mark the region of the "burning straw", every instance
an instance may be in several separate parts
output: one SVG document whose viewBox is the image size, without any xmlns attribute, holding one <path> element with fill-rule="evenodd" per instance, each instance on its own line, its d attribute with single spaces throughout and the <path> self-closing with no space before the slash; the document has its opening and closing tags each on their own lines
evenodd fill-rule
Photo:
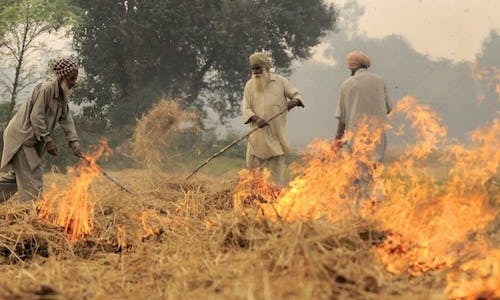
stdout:
<svg viewBox="0 0 500 300">
<path fill-rule="evenodd" d="M 89 188 L 94 179 L 101 174 L 96 162 L 102 155 L 110 151 L 106 140 L 102 140 L 100 145 L 97 150 L 88 157 L 88 161 L 82 159 L 79 165 L 74 168 L 70 168 L 68 172 L 70 176 L 74 176 L 68 188 L 57 186 L 53 186 L 48 192 L 43 194 L 42 198 L 38 203 L 38 214 L 40 219 L 48 221 L 58 225 L 62 227 L 66 236 L 69 240 L 74 241 L 91 233 L 93 228 L 93 211 L 95 203 L 89 197 Z"/>
<path fill-rule="evenodd" d="M 426 106 L 418 104 L 412 97 L 406 97 L 398 103 L 393 114 L 404 114 L 416 132 L 416 143 L 409 146 L 398 160 L 375 167 L 369 163 L 370 143 L 353 144 L 353 155 L 342 152 L 336 153 L 329 142 L 318 140 L 309 145 L 303 163 L 296 165 L 297 177 L 290 183 L 288 188 L 276 193 L 263 176 L 243 172 L 234 199 L 236 204 L 243 204 L 249 192 L 260 193 L 252 197 L 265 199 L 255 203 L 268 219 L 292 222 L 326 219 L 335 224 L 357 216 L 376 222 L 378 231 L 386 234 L 386 239 L 372 250 L 390 273 L 417 276 L 433 271 L 451 271 L 472 257 L 493 257 L 499 247 L 486 232 L 486 227 L 498 218 L 500 205 L 497 191 L 487 186 L 498 186 L 498 174 L 500 159 L 500 123 L 497 119 L 491 124 L 472 133 L 469 147 L 446 141 L 446 129 L 440 123 L 439 116 Z M 486 278 L 474 284 L 476 290 L 481 290 L 480 282 L 485 283 L 481 289 L 500 296 L 498 264 L 490 264 L 494 260 L 478 259 L 493 271 Z M 437 180 L 425 160 L 439 149 L 440 161 L 450 166 L 448 177 Z M 360 127 L 367 141 L 372 141 L 376 135 L 371 136 L 368 123 Z M 450 282 L 449 295 L 460 295 L 460 289 L 455 287 L 456 283 Z M 474 263 L 464 264 L 464 269 L 470 270 Z M 461 277 L 454 275 L 447 278 L 453 280 Z M 360 203 L 361 207 L 357 211 L 354 203 Z"/>
<path fill-rule="evenodd" d="M 426 108 L 418 109 L 414 101 L 407 99 L 399 107 L 405 111 L 421 113 L 425 131 L 403 156 L 383 167 L 372 169 L 374 188 L 361 193 L 348 187 L 358 163 L 341 153 L 334 153 L 327 141 L 317 141 L 310 146 L 304 159 L 296 168 L 297 176 L 286 190 L 266 183 L 266 174 L 242 171 L 239 184 L 199 176 L 188 182 L 178 177 L 158 172 L 159 176 L 150 177 L 146 170 L 125 170 L 115 174 L 138 193 L 132 195 L 119 193 L 105 185 L 92 186 L 91 202 L 96 203 L 91 211 L 93 232 L 72 243 L 67 242 L 61 228 L 39 219 L 34 208 L 7 203 L 0 206 L 0 298 L 17 299 L 61 296 L 65 299 L 157 299 L 194 299 L 203 298 L 226 299 L 298 299 L 494 299 L 499 297 L 498 210 L 498 140 L 500 126 L 497 121 L 473 133 L 471 146 L 446 145 L 438 119 Z M 443 149 L 450 171 L 445 179 L 438 181 L 425 161 L 435 149 Z M 351 211 L 353 197 L 361 197 L 360 204 L 368 203 L 366 210 Z M 63 175 L 53 174 L 48 181 L 67 180 Z"/>
</svg>

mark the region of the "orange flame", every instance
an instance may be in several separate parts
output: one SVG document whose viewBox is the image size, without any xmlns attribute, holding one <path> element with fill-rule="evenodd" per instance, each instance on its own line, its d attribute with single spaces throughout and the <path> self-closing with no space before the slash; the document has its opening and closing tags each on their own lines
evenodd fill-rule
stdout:
<svg viewBox="0 0 500 300">
<path fill-rule="evenodd" d="M 279 194 L 281 188 L 269 181 L 270 173 L 267 169 L 261 170 L 257 169 L 249 170 L 244 169 L 239 172 L 240 178 L 237 189 L 238 192 L 233 196 L 235 208 L 243 208 L 250 204 L 254 204 L 271 202 L 275 200 Z"/>
<path fill-rule="evenodd" d="M 68 173 L 75 175 L 67 188 L 63 189 L 59 187 L 55 186 L 48 192 L 44 194 L 38 204 L 38 215 L 40 219 L 49 221 L 63 227 L 65 234 L 70 241 L 75 241 L 91 233 L 93 228 L 93 215 L 94 203 L 89 201 L 89 188 L 94 179 L 100 174 L 100 170 L 95 161 L 100 158 L 104 153 L 109 153 L 109 148 L 106 140 L 102 140 L 98 149 L 87 158 L 90 162 L 81 161 L 79 165 L 74 168 L 69 168 Z"/>
<path fill-rule="evenodd" d="M 137 230 L 137 238 L 144 241 L 146 239 L 153 237 L 159 238 L 164 232 L 164 226 L 170 223 L 171 220 L 168 217 L 164 216 L 155 209 L 148 209 L 134 216 L 135 218 L 140 221 L 141 225 L 141 229 Z"/>
<path fill-rule="evenodd" d="M 333 222 L 359 215 L 364 218 L 376 221 L 380 230 L 387 233 L 387 238 L 383 243 L 374 248 L 374 252 L 391 273 L 407 272 L 415 276 L 429 271 L 451 268 L 462 263 L 463 259 L 479 253 L 485 255 L 488 251 L 488 238 L 483 231 L 498 213 L 498 207 L 492 207 L 487 203 L 495 193 L 488 190 L 487 183 L 496 178 L 500 160 L 500 123 L 497 119 L 489 126 L 471 133 L 471 146 L 449 143 L 446 139 L 446 129 L 440 123 L 439 116 L 427 106 L 418 104 L 414 98 L 406 97 L 399 102 L 391 116 L 402 114 L 409 120 L 416 139 L 397 160 L 377 166 L 371 163 L 375 140 L 380 135 L 368 119 L 358 130 L 357 136 L 362 137 L 349 153 L 345 151 L 336 152 L 328 141 L 317 140 L 309 145 L 302 162 L 292 166 L 298 176 L 290 182 L 289 187 L 271 194 L 276 196 L 257 204 L 269 219 L 290 221 L 325 218 Z M 268 185 L 266 177 L 256 178 L 254 173 L 241 172 L 240 183 L 233 198 L 249 197 L 253 192 L 245 182 L 252 180 L 260 182 L 261 187 Z M 448 175 L 444 180 L 434 169 L 442 164 L 448 166 Z M 459 289 L 453 288 L 455 277 L 449 276 L 449 295 L 455 295 Z M 440 161 L 429 167 L 429 160 L 438 155 Z M 258 192 L 262 195 L 270 194 L 265 189 L 259 187 Z M 491 277 L 500 275 L 497 270 Z"/>
<path fill-rule="evenodd" d="M 139 218 L 141 222 L 145 235 L 142 236 L 145 237 L 146 237 L 154 235 L 154 231 L 147 221 L 148 219 L 148 212 L 146 211 L 139 213 Z"/>
<path fill-rule="evenodd" d="M 377 188 L 356 189 L 360 182 L 374 182 L 376 174 L 381 172 L 383 168 L 377 168 L 373 162 L 373 154 L 383 127 L 372 120 L 368 120 L 360 127 L 351 147 L 352 155 L 344 151 L 336 151 L 330 142 L 318 140 L 309 145 L 301 163 L 292 166 L 293 172 L 299 175 L 289 184 L 289 188 L 279 191 L 275 185 L 272 190 L 266 191 L 268 187 L 272 185 L 268 180 L 268 176 L 257 176 L 256 172 L 241 171 L 239 184 L 233 199 L 249 198 L 257 193 L 266 200 L 261 202 L 261 208 L 267 216 L 273 219 L 282 219 L 288 221 L 294 221 L 300 219 L 316 219 L 327 216 L 332 222 L 351 215 L 357 211 L 352 207 L 353 201 L 361 203 L 361 211 L 369 208 L 377 192 Z M 353 134 L 347 133 L 346 139 L 351 139 Z M 367 199 L 369 204 L 364 203 L 361 199 Z"/>
<path fill-rule="evenodd" d="M 449 298 L 454 299 L 498 299 L 500 296 L 500 249 L 490 250 L 485 256 L 470 261 L 460 265 L 458 269 L 447 274 L 447 280 L 448 284 L 446 288 L 446 293 Z"/>
<path fill-rule="evenodd" d="M 126 239 L 127 241 L 127 236 L 124 228 L 123 225 L 119 224 L 116 225 L 117 231 L 117 244 L 121 249 L 125 249 L 127 248 L 127 244 Z"/>
</svg>

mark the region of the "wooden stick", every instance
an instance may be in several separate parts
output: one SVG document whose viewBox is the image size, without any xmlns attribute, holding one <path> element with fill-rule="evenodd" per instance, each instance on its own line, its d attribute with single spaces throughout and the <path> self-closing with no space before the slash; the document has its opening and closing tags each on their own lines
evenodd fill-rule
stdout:
<svg viewBox="0 0 500 300">
<path fill-rule="evenodd" d="M 99 172 L 109 180 L 117 186 L 123 190 L 130 194 L 133 194 L 133 192 L 131 191 L 117 180 L 117 179 L 108 174 L 100 165 L 95 162 L 95 165 Z M 91 160 L 86 157 L 82 155 L 80 158 L 86 162 L 90 165 L 92 165 L 92 164 Z"/>
<path fill-rule="evenodd" d="M 251 130 L 243 136 L 223 148 L 211 156 L 195 169 L 186 179 L 187 180 L 188 180 L 197 172 L 206 165 L 212 160 L 243 140 L 249 136 L 256 131 L 260 129 L 261 128 L 257 127 Z M 288 108 L 287 108 L 272 116 L 269 120 L 265 121 L 268 123 L 275 119 L 277 117 L 288 111 Z"/>
</svg>

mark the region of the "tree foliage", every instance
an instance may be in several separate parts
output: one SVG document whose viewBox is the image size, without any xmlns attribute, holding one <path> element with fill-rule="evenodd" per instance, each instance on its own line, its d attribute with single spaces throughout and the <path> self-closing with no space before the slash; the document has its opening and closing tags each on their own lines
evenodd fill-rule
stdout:
<svg viewBox="0 0 500 300">
<path fill-rule="evenodd" d="M 492 30 L 484 41 L 482 47 L 482 51 L 476 58 L 476 64 L 474 72 L 475 72 L 474 77 L 480 82 L 481 90 L 484 97 L 483 102 L 492 106 L 491 109 L 495 112 L 495 107 L 500 101 L 500 57 L 498 54 L 500 50 L 500 31 Z"/>
<path fill-rule="evenodd" d="M 10 99 L 9 111 L 12 115 L 16 103 L 17 95 L 32 82 L 33 74 L 27 67 L 27 63 L 30 58 L 36 57 L 39 51 L 43 50 L 37 42 L 41 38 L 43 34 L 57 30 L 66 25 L 74 24 L 78 19 L 68 0 L 3 0 L 0 5 L 0 48 L 3 66 L 1 82 Z"/>
<path fill-rule="evenodd" d="M 249 75 L 247 58 L 255 50 L 265 50 L 271 52 L 278 72 L 288 72 L 293 59 L 307 58 L 311 47 L 317 45 L 323 35 L 334 27 L 335 15 L 333 7 L 320 0 L 276 0 L 270 1 L 258 0 L 172 0 L 158 1 L 78 0 L 78 4 L 85 12 L 84 20 L 75 33 L 75 44 L 87 76 L 85 82 L 80 83 L 79 102 L 91 104 L 85 108 L 85 113 L 114 126 L 130 124 L 150 107 L 155 100 L 164 95 L 181 99 L 184 108 L 195 108 L 200 112 L 206 112 L 208 107 L 216 112 L 222 122 L 238 114 L 243 86 Z"/>
</svg>

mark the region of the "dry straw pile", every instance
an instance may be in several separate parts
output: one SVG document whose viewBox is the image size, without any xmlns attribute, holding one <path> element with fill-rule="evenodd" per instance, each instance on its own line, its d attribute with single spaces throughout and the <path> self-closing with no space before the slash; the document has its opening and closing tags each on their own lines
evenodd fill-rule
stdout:
<svg viewBox="0 0 500 300">
<path fill-rule="evenodd" d="M 168 99 L 161 99 L 150 111 L 139 120 L 136 126 L 133 137 L 133 156 L 147 168 L 154 168 L 159 166 L 164 162 L 166 150 L 175 143 L 175 140 L 182 127 L 192 127 L 192 123 L 196 116 L 194 113 L 185 111 L 181 109 L 176 101 Z"/>
<path fill-rule="evenodd" d="M 35 206 L 18 204 L 15 197 L 0 206 L 0 299 L 446 299 L 449 278 L 460 288 L 467 289 L 471 280 L 477 289 L 471 293 L 470 288 L 460 293 L 462 299 L 498 299 L 499 245 L 498 229 L 500 223 L 497 173 L 487 180 L 482 181 L 498 170 L 498 163 L 485 172 L 484 163 L 498 147 L 490 148 L 491 142 L 498 135 L 499 123 L 491 130 L 483 130 L 475 139 L 479 141 L 474 151 L 459 146 L 456 166 L 450 174 L 451 183 L 466 181 L 460 187 L 473 198 L 444 197 L 442 202 L 435 201 L 443 190 L 454 192 L 460 189 L 437 185 L 435 180 L 420 172 L 408 173 L 412 165 L 402 164 L 403 168 L 387 168 L 385 176 L 391 192 L 382 204 L 388 210 L 377 210 L 381 217 L 371 221 L 356 214 L 345 215 L 334 209 L 327 211 L 342 218 L 317 217 L 313 222 L 302 219 L 270 218 L 263 208 L 277 204 L 266 199 L 275 197 L 274 188 L 261 194 L 252 172 L 249 181 L 240 180 L 239 185 L 247 186 L 251 193 L 234 194 L 238 184 L 235 173 L 229 178 L 204 177 L 202 173 L 190 181 L 155 170 L 127 170 L 110 174 L 133 190 L 134 194 L 123 193 L 101 176 L 91 184 L 89 201 L 94 205 L 92 234 L 74 242 L 68 242 L 59 228 L 39 219 Z M 408 265 L 408 256 L 424 256 L 435 261 L 436 256 L 418 243 L 409 250 L 397 241 L 398 233 L 413 232 L 410 219 L 424 220 L 420 232 L 441 224 L 443 212 L 453 216 L 450 231 L 443 230 L 413 233 L 425 236 L 427 242 L 439 237 L 435 244 L 441 246 L 447 235 L 456 235 L 462 224 L 479 219 L 489 220 L 487 225 L 466 233 L 466 237 L 443 250 L 460 253 L 478 242 L 482 235 L 494 250 L 489 258 L 483 256 L 461 257 L 447 268 L 432 265 Z M 174 102 L 162 101 L 140 121 L 134 137 L 135 155 L 148 165 L 161 163 L 162 147 L 169 145 L 183 123 L 192 120 L 193 115 L 182 112 Z M 306 204 L 332 190 L 316 190 L 320 185 L 310 181 L 302 187 Z M 319 172 L 309 172 L 307 179 L 336 178 L 327 173 L 340 170 L 320 163 L 324 159 L 318 159 Z M 45 177 L 47 185 L 54 184 L 62 189 L 67 186 L 70 179 L 56 173 Z M 396 272 L 388 273 L 376 249 L 383 250 L 386 260 L 399 262 Z M 490 208 L 486 213 L 474 206 L 487 201 Z M 407 193 L 412 187 L 429 187 L 422 191 Z M 385 221 L 395 221 L 399 226 L 383 226 Z M 242 201 L 232 202 L 237 195 L 243 195 Z M 491 263 L 482 261 L 492 257 Z M 312 198 L 313 192 L 322 193 Z M 423 199 L 415 204 L 413 199 Z"/>
<path fill-rule="evenodd" d="M 311 222 L 275 223 L 263 218 L 260 211 L 249 209 L 243 211 L 233 208 L 232 197 L 237 180 L 218 181 L 202 177 L 190 182 L 164 174 L 160 178 L 145 171 L 130 170 L 112 174 L 136 191 L 135 195 L 123 194 L 102 178 L 93 183 L 91 200 L 96 202 L 93 234 L 75 243 L 65 241 L 60 229 L 37 219 L 35 207 L 16 204 L 15 199 L 0 206 L 0 259 L 2 272 L 0 276 L 0 298 L 17 299 L 183 299 L 189 298 L 244 299 L 312 299 L 438 299 L 443 298 L 443 275 L 437 274 L 415 278 L 388 275 L 369 249 L 381 239 L 373 229 L 373 225 L 360 220 L 351 220 L 333 225 L 325 220 Z M 47 181 L 63 185 L 68 179 L 56 174 L 48 176 Z"/>
</svg>

